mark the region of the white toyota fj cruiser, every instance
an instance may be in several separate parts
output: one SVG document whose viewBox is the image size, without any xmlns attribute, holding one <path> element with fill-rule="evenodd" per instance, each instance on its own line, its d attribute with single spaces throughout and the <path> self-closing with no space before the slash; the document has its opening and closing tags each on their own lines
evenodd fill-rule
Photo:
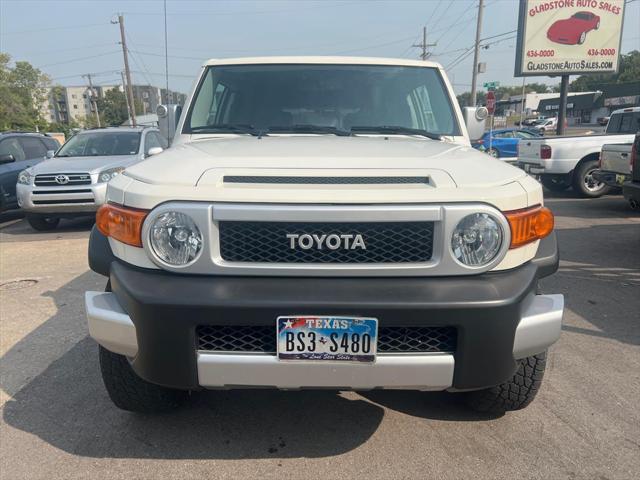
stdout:
<svg viewBox="0 0 640 480">
<path fill-rule="evenodd" d="M 180 403 L 191 389 L 243 387 L 365 389 L 392 388 L 465 392 L 472 406 L 480 410 L 514 410 L 529 404 L 541 385 L 547 348 L 559 338 L 563 309 L 563 295 L 540 295 L 537 281 L 557 270 L 558 256 L 551 212 L 543 206 L 542 187 L 523 171 L 472 149 L 469 140 L 483 134 L 486 109 L 468 108 L 461 112 L 443 69 L 436 63 L 373 58 L 281 57 L 207 61 L 183 113 L 164 105 L 160 112 L 168 135 L 176 131 L 171 148 L 128 169 L 108 183 L 107 204 L 100 208 L 89 246 L 90 267 L 109 278 L 106 291 L 85 293 L 90 335 L 99 343 L 101 372 L 109 395 L 118 407 L 134 411 L 164 410 Z"/>
</svg>

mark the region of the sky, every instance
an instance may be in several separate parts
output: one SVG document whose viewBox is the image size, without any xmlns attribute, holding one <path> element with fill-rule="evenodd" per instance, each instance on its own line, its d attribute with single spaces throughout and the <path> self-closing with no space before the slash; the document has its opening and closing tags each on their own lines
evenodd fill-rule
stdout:
<svg viewBox="0 0 640 480">
<path fill-rule="evenodd" d="M 474 43 L 477 9 L 477 0 L 214 0 L 167 0 L 167 21 L 169 60 L 169 85 L 171 89 L 187 93 L 203 61 L 210 58 L 274 55 L 340 55 L 418 58 L 420 49 L 411 47 L 422 40 L 422 26 L 427 25 L 427 43 L 434 43 L 431 59 L 444 65 L 457 93 L 470 90 L 473 55 L 464 55 Z M 133 82 L 164 87 L 165 77 L 163 0 L 0 0 L 0 51 L 9 53 L 14 60 L 26 60 L 50 76 L 56 85 L 85 85 L 87 80 L 81 74 L 93 73 L 94 84 L 111 85 L 119 83 L 123 62 L 118 25 L 111 23 L 121 12 L 124 16 Z M 515 54 L 518 0 L 486 0 L 481 38 L 491 37 L 489 48 L 481 50 L 480 61 L 487 63 L 486 73 L 479 75 L 479 85 L 486 81 L 499 81 L 503 85 L 522 85 L 522 79 L 513 77 Z M 622 46 L 623 53 L 640 48 L 640 0 L 630 0 L 626 7 Z M 558 84 L 559 78 L 533 77 L 527 81 Z"/>
</svg>

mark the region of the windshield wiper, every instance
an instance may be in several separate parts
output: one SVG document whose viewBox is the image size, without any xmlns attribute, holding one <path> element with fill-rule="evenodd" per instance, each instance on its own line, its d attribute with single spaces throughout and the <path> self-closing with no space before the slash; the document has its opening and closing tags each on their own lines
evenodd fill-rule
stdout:
<svg viewBox="0 0 640 480">
<path fill-rule="evenodd" d="M 264 130 L 256 129 L 253 125 L 243 124 L 215 124 L 213 125 L 208 125 L 192 127 L 191 126 L 190 133 L 242 133 L 257 136 L 263 136 L 266 134 Z"/>
<path fill-rule="evenodd" d="M 441 135 L 424 130 L 400 126 L 390 126 L 385 125 L 381 126 L 355 126 L 351 127 L 351 133 L 371 133 L 416 135 L 423 136 L 435 140 L 441 140 L 442 136 Z"/>
<path fill-rule="evenodd" d="M 282 126 L 270 126 L 267 130 L 272 133 L 299 133 L 322 134 L 331 134 L 339 136 L 350 136 L 350 132 L 333 126 L 306 124 L 294 124 L 296 125 Z"/>
</svg>

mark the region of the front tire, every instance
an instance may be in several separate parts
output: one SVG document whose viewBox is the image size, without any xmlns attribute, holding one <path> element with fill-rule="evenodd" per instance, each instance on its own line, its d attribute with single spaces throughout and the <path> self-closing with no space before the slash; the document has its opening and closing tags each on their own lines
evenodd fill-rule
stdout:
<svg viewBox="0 0 640 480">
<path fill-rule="evenodd" d="M 586 39 L 586 32 L 582 32 L 578 40 L 578 44 L 581 45 L 583 44 Z"/>
<path fill-rule="evenodd" d="M 586 198 L 597 198 L 608 193 L 612 188 L 608 186 L 605 183 L 597 181 L 593 176 L 593 172 L 598 169 L 598 161 L 594 159 L 581 162 L 575 169 L 573 176 L 572 186 L 575 192 Z"/>
<path fill-rule="evenodd" d="M 38 231 L 48 231 L 56 229 L 60 221 L 60 219 L 56 217 L 48 217 L 40 215 L 27 215 L 27 220 L 32 228 Z"/>
<path fill-rule="evenodd" d="M 533 401 L 539 390 L 543 379 L 546 362 L 546 351 L 537 355 L 518 360 L 518 369 L 512 378 L 500 385 L 490 388 L 467 393 L 467 401 L 470 407 L 479 412 L 502 413 L 522 409 L 529 405 Z"/>
<path fill-rule="evenodd" d="M 104 384 L 111 400 L 118 408 L 128 411 L 140 413 L 157 413 L 170 411 L 181 405 L 186 398 L 187 392 L 164 387 L 147 382 L 136 375 L 126 357 L 110 351 L 99 345 L 99 352 L 100 368 Z"/>
</svg>

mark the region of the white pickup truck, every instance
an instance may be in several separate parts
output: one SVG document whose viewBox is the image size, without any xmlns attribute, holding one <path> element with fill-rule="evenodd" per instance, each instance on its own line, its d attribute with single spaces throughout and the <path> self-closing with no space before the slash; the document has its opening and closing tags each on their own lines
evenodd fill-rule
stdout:
<svg viewBox="0 0 640 480">
<path fill-rule="evenodd" d="M 323 57 L 274 57 L 207 61 L 176 126 L 171 148 L 128 169 L 108 183 L 107 202 L 98 212 L 89 247 L 90 268 L 110 278 L 105 291 L 85 292 L 89 333 L 99 343 L 101 373 L 110 398 L 121 409 L 146 412 L 171 408 L 197 389 L 260 387 L 288 389 L 321 388 L 360 390 L 386 388 L 464 392 L 473 408 L 503 412 L 527 406 L 541 386 L 547 349 L 560 337 L 564 296 L 538 293 L 538 280 L 556 271 L 558 258 L 552 213 L 543 206 L 542 186 L 522 170 L 472 149 L 469 141 L 483 134 L 486 108 L 461 110 L 440 64 L 398 59 Z M 175 118 L 164 105 L 160 121 Z"/>
<path fill-rule="evenodd" d="M 598 168 L 599 155 L 604 144 L 632 143 L 635 134 L 640 128 L 640 107 L 616 110 L 612 114 L 604 135 L 564 136 L 559 137 L 530 139 L 519 143 L 518 165 L 526 171 L 534 175 L 539 175 L 544 186 L 553 191 L 562 191 L 572 187 L 576 193 L 586 197 L 598 197 L 607 193 L 611 187 L 595 178 L 593 174 Z"/>
</svg>

